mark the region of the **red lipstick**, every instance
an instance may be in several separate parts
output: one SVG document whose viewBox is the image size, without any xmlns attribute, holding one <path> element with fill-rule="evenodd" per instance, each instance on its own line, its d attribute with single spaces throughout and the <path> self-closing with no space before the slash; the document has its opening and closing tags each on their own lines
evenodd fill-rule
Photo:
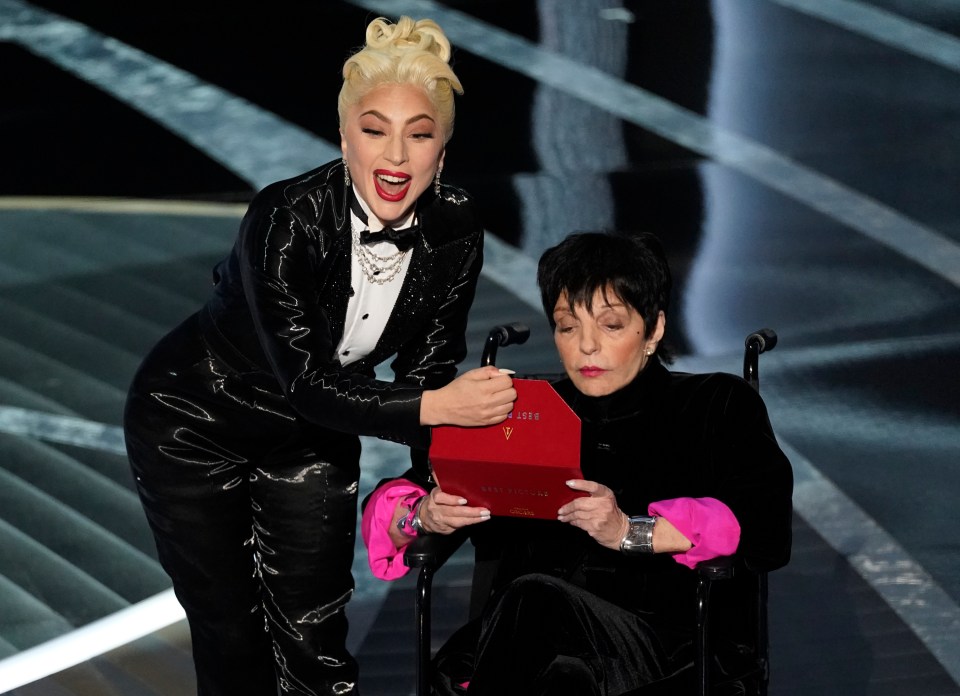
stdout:
<svg viewBox="0 0 960 696">
<path fill-rule="evenodd" d="M 374 171 L 374 178 L 373 183 L 378 196 L 387 201 L 394 202 L 402 200 L 405 196 L 411 185 L 411 177 L 405 173 L 379 169 Z M 395 179 L 401 179 L 404 181 L 393 183 L 384 181 L 381 177 L 389 177 Z M 384 188 L 384 185 L 390 186 L 394 190 L 389 191 Z M 401 188 L 396 189 L 397 185 Z"/>
</svg>

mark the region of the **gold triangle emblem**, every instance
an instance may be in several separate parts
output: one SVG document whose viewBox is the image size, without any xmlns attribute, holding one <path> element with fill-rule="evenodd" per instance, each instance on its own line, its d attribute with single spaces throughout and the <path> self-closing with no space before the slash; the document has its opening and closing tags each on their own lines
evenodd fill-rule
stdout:
<svg viewBox="0 0 960 696">
<path fill-rule="evenodd" d="M 506 440 L 509 440 L 512 434 L 513 430 L 513 428 L 509 426 L 505 426 L 503 429 L 505 436 Z"/>
</svg>

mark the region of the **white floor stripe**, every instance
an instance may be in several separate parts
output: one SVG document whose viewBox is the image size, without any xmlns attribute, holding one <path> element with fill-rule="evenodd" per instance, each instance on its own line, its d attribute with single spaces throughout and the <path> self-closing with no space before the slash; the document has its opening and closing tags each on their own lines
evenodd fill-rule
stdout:
<svg viewBox="0 0 960 696">
<path fill-rule="evenodd" d="M 74 417 L 56 415 L 10 406 L 0 406 L 0 432 L 52 442 L 126 455 L 122 430 L 117 427 Z"/>
<path fill-rule="evenodd" d="M 43 211 L 58 210 L 118 214 L 148 214 L 235 218 L 239 220 L 247 210 L 247 204 L 192 201 L 108 198 L 99 197 L 40 196 L 1 196 L 0 201 L 0 211 L 23 210 L 38 210 Z"/>
<path fill-rule="evenodd" d="M 168 590 L 74 631 L 0 661 L 0 694 L 33 682 L 55 673 L 82 663 L 168 626 L 184 618 L 184 613 L 172 590 Z"/>
<path fill-rule="evenodd" d="M 824 476 L 798 451 L 781 441 L 781 445 L 793 464 L 795 476 L 794 504 L 797 511 L 832 547 L 842 555 L 870 586 L 874 588 L 921 640 L 956 682 L 960 685 L 960 608 L 906 551 L 853 501 Z"/>
</svg>

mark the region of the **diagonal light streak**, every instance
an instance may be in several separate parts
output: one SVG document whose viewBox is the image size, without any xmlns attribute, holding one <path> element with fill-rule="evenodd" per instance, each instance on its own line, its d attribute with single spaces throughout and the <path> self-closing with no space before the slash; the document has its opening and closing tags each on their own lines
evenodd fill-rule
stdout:
<svg viewBox="0 0 960 696">
<path fill-rule="evenodd" d="M 852 0 L 769 0 L 774 3 L 845 28 L 849 31 L 875 40 L 883 44 L 956 72 L 960 72 L 960 39 L 946 33 L 899 16 L 885 10 Z"/>
</svg>

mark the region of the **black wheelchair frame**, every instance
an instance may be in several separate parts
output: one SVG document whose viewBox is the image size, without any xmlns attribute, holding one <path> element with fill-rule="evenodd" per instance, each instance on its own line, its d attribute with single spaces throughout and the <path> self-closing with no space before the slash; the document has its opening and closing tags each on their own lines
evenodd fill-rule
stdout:
<svg viewBox="0 0 960 696">
<path fill-rule="evenodd" d="M 403 554 L 406 567 L 419 569 L 415 606 L 416 654 L 416 696 L 428 696 L 430 692 L 431 633 L 431 595 L 434 575 L 468 538 L 468 529 L 462 529 L 450 535 L 421 535 L 410 543 Z M 732 555 L 703 562 L 697 565 L 695 652 L 694 661 L 698 696 L 710 696 L 710 623 L 709 607 L 714 583 L 732 579 L 737 571 L 737 555 Z M 767 608 L 768 592 L 767 573 L 753 571 L 757 584 L 756 590 L 755 639 L 759 671 L 759 696 L 766 696 L 769 679 L 769 644 Z M 764 328 L 746 336 L 743 363 L 743 378 L 759 393 L 759 355 L 776 347 L 778 337 L 772 329 Z M 488 334 L 481 360 L 482 366 L 495 364 L 497 347 L 526 342 L 530 330 L 520 323 L 495 326 Z"/>
</svg>

